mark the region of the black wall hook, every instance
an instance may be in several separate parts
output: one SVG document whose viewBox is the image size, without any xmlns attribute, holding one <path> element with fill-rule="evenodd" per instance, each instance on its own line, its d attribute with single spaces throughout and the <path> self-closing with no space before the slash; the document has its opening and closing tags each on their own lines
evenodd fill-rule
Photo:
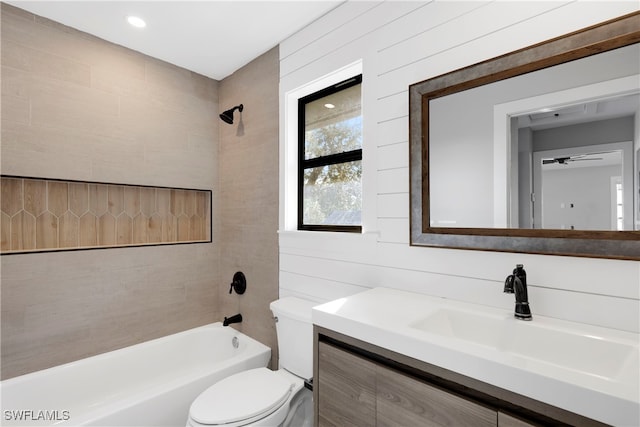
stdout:
<svg viewBox="0 0 640 427">
<path fill-rule="evenodd" d="M 246 290 L 246 280 L 245 275 L 241 272 L 236 272 L 233 277 L 233 281 L 232 281 L 229 293 L 231 294 L 234 290 L 235 290 L 237 294 L 242 295 Z"/>
</svg>

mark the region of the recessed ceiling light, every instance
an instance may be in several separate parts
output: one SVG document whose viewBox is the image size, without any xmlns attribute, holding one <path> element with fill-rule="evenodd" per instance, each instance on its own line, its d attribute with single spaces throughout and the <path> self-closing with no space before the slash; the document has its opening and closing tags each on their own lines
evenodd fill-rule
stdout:
<svg viewBox="0 0 640 427">
<path fill-rule="evenodd" d="M 133 26 L 137 28 L 142 28 L 146 27 L 146 22 L 142 19 L 136 16 L 128 16 L 127 19 L 128 23 Z"/>
<path fill-rule="evenodd" d="M 327 107 L 325 108 L 331 109 L 335 108 L 335 105 L 330 103 L 326 103 L 325 105 L 324 103 L 324 107 Z"/>
</svg>

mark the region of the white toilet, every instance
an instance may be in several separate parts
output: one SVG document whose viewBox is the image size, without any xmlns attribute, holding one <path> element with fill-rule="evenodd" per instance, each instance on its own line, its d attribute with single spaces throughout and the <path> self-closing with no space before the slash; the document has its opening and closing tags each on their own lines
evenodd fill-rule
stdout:
<svg viewBox="0 0 640 427">
<path fill-rule="evenodd" d="M 228 377 L 211 386 L 196 398 L 190 408 L 187 427 L 217 426 L 224 427 L 255 426 L 287 426 L 304 427 L 313 425 L 313 415 L 312 392 L 304 386 L 304 381 L 313 378 L 313 355 L 311 309 L 317 303 L 293 297 L 286 297 L 270 303 L 270 307 L 275 317 L 279 354 L 279 368 L 276 372 L 265 368 L 250 369 Z"/>
</svg>

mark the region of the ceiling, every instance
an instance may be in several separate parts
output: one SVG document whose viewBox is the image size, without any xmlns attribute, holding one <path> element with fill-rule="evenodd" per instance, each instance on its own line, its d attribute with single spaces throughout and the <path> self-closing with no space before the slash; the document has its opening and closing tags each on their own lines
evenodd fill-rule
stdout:
<svg viewBox="0 0 640 427">
<path fill-rule="evenodd" d="M 518 116 L 518 128 L 530 127 L 533 131 L 589 122 L 620 117 L 634 116 L 640 109 L 640 93 L 626 94 L 608 98 L 601 99 L 555 108 L 546 108 L 539 111 L 529 113 Z"/>
<path fill-rule="evenodd" d="M 192 1 L 100 1 L 88 0 L 60 1 L 2 0 L 12 5 L 104 39 L 217 80 L 221 80 L 337 6 L 345 0 L 318 0 L 260 1 L 239 0 L 229 1 L 210 0 Z M 147 26 L 142 29 L 132 27 L 125 19 L 130 15 L 138 16 L 146 21 Z"/>
</svg>

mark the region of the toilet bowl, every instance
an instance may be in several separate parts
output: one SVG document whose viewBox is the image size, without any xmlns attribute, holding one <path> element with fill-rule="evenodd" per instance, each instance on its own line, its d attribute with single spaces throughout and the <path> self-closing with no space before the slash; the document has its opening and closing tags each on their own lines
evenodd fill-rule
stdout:
<svg viewBox="0 0 640 427">
<path fill-rule="evenodd" d="M 252 369 L 232 375 L 212 385 L 196 398 L 190 408 L 187 427 L 225 427 L 258 426 L 309 427 L 313 424 L 312 392 L 305 387 L 305 381 L 312 377 L 312 334 L 311 309 L 316 303 L 293 297 L 289 297 L 272 302 L 271 307 L 275 317 L 278 341 L 280 369 L 273 371 L 267 368 Z"/>
<path fill-rule="evenodd" d="M 303 380 L 284 370 L 272 371 L 267 368 L 258 368 L 239 373 L 226 378 L 210 387 L 197 398 L 191 406 L 188 427 L 222 426 L 227 427 L 254 426 L 278 426 L 283 425 L 292 408 L 304 411 L 299 405 L 311 406 L 303 400 L 311 401 L 310 391 L 305 389 Z"/>
</svg>

